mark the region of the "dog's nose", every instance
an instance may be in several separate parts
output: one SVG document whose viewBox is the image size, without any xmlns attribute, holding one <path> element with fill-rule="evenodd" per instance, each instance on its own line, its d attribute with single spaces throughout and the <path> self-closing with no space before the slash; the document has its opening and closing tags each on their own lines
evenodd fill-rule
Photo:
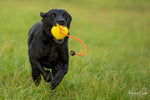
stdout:
<svg viewBox="0 0 150 100">
<path fill-rule="evenodd" d="M 65 24 L 65 21 L 62 19 L 58 19 L 57 22 L 58 24 L 63 25 Z"/>
</svg>

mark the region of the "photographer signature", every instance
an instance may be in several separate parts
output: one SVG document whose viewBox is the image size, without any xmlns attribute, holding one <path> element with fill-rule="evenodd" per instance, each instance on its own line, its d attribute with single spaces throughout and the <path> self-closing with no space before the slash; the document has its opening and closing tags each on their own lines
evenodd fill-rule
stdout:
<svg viewBox="0 0 150 100">
<path fill-rule="evenodd" d="M 149 93 L 147 93 L 145 88 L 142 89 L 142 90 L 138 92 L 134 92 L 130 90 L 129 90 L 128 94 L 131 95 L 139 95 L 144 96 L 142 95 L 147 95 Z"/>
</svg>

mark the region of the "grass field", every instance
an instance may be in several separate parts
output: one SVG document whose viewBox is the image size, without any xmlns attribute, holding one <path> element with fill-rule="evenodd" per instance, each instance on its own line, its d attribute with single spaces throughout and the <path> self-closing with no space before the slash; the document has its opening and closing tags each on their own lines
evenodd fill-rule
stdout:
<svg viewBox="0 0 150 100">
<path fill-rule="evenodd" d="M 56 0 L 52 1 L 48 0 L 1 0 L 0 3 L 0 69 L 0 100 L 73 100 L 150 100 L 150 0 L 123 0 L 125 1 L 117 0 L 69 0 Z M 57 92 L 53 96 L 50 88 L 50 84 L 43 81 L 41 83 L 37 88 L 33 83 L 31 75 L 31 67 L 28 58 L 27 45 L 28 31 L 33 24 L 41 20 L 39 15 L 41 11 L 45 12 L 54 8 L 62 8 L 67 10 L 71 14 L 73 18 L 70 31 L 71 35 L 78 37 L 86 43 L 87 47 L 87 54 L 81 57 L 77 56 L 70 56 L 70 66 L 67 74 L 61 83 L 57 88 Z M 79 52 L 83 52 L 82 45 L 77 41 L 69 38 L 69 49 Z"/>
</svg>

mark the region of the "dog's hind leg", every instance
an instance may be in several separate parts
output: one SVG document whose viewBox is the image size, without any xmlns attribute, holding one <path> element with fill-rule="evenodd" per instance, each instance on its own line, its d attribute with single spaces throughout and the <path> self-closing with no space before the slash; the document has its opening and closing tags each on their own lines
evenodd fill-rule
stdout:
<svg viewBox="0 0 150 100">
<path fill-rule="evenodd" d="M 39 62 L 35 61 L 37 66 L 41 72 L 41 73 L 43 76 L 46 82 L 51 82 L 52 78 L 52 75 L 50 71 L 49 70 L 45 70 L 41 65 Z"/>
<path fill-rule="evenodd" d="M 32 75 L 33 81 L 34 81 L 36 85 L 40 85 L 39 84 L 41 80 L 41 78 L 40 74 L 42 74 L 46 82 L 50 82 L 52 79 L 52 75 L 50 71 L 49 70 L 45 70 L 41 65 L 40 63 L 35 60 L 31 58 L 30 60 L 32 68 Z"/>
<path fill-rule="evenodd" d="M 33 75 L 32 76 L 34 81 L 36 80 L 34 78 L 38 79 L 38 77 L 36 77 L 41 75 L 39 74 L 42 74 L 46 82 L 50 82 L 52 79 L 52 75 L 50 71 L 49 70 L 45 70 L 39 62 L 31 58 L 30 63 L 31 61 Z M 35 73 L 34 75 L 34 71 L 36 69 Z M 39 79 L 39 81 L 40 81 L 40 80 Z"/>
</svg>

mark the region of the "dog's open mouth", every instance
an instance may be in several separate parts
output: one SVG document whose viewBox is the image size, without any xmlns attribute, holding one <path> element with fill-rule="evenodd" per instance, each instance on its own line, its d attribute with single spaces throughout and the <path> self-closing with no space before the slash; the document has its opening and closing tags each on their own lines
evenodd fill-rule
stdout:
<svg viewBox="0 0 150 100">
<path fill-rule="evenodd" d="M 57 40 L 59 39 L 54 38 L 55 42 L 60 44 L 64 42 L 64 39 Z"/>
</svg>

